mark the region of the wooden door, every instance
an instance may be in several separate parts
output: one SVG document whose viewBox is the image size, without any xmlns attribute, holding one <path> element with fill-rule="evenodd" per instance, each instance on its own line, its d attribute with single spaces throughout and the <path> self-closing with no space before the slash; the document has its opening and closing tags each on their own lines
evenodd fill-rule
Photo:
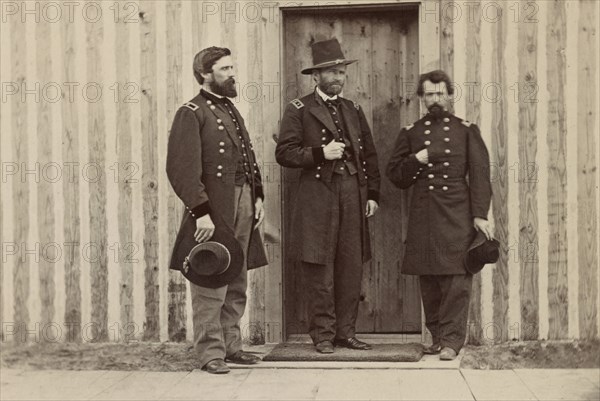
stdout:
<svg viewBox="0 0 600 401">
<path fill-rule="evenodd" d="M 311 76 L 302 75 L 300 71 L 311 64 L 311 42 L 337 37 L 347 58 L 360 60 L 348 66 L 344 97 L 356 101 L 362 106 L 370 124 L 378 153 L 382 182 L 380 208 L 377 215 L 369 220 L 373 251 L 373 260 L 365 265 L 357 329 L 361 333 L 417 333 L 421 331 L 420 298 L 416 277 L 400 275 L 407 225 L 408 192 L 396 189 L 385 176 L 385 169 L 400 128 L 418 119 L 418 100 L 415 93 L 418 80 L 418 13 L 416 9 L 399 8 L 370 10 L 347 8 L 285 12 L 283 22 L 284 35 L 283 54 L 284 103 L 313 91 L 313 84 Z M 284 269 L 285 281 L 284 298 L 287 335 L 307 333 L 307 316 L 301 271 L 294 260 L 286 256 Z M 292 219 L 299 171 L 287 168 L 284 174 L 284 203 L 283 207 L 285 256 L 293 246 Z"/>
</svg>

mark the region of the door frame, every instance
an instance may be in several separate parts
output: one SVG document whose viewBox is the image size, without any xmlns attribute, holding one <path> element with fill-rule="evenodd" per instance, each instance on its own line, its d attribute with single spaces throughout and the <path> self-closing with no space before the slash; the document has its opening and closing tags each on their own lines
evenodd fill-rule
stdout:
<svg viewBox="0 0 600 401">
<path fill-rule="evenodd" d="M 312 1 L 308 4 L 294 3 L 278 5 L 279 37 L 279 65 L 280 89 L 285 86 L 283 70 L 285 63 L 285 53 L 283 48 L 285 31 L 284 22 L 284 14 L 296 12 L 343 9 L 349 11 L 379 11 L 387 9 L 396 10 L 409 7 L 418 9 L 418 38 L 419 60 L 419 73 L 440 68 L 441 61 L 440 50 L 440 0 L 389 0 L 367 1 L 360 0 L 349 5 L 345 0 L 331 0 L 325 5 L 315 5 Z M 274 317 L 266 324 L 278 327 L 275 333 L 271 332 L 271 336 L 265 336 L 268 342 L 279 343 L 289 338 L 286 327 L 285 304 L 286 297 L 285 288 L 284 247 L 281 242 L 279 251 L 281 256 L 279 266 L 272 266 L 277 268 L 275 274 L 279 280 L 279 302 L 266 305 L 266 314 Z M 430 339 L 430 335 L 425 326 L 424 310 L 421 304 L 421 341 L 426 342 Z M 282 92 L 280 92 L 280 121 L 285 108 Z M 283 205 L 284 201 L 283 184 L 280 188 L 280 198 Z M 280 222 L 284 221 L 284 208 L 282 204 Z M 423 115 L 423 108 L 420 103 L 419 109 L 420 115 Z M 285 229 L 282 224 L 280 228 L 281 232 Z M 283 178 L 283 174 L 279 173 L 279 177 Z M 284 167 L 280 167 L 281 172 Z"/>
</svg>

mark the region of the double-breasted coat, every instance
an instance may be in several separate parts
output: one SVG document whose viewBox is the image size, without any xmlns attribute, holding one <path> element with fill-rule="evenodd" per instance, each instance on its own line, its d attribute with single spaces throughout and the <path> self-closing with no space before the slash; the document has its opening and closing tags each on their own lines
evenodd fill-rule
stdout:
<svg viewBox="0 0 600 401">
<path fill-rule="evenodd" d="M 478 126 L 448 113 L 437 118 L 428 115 L 401 130 L 387 168 L 387 176 L 397 186 L 404 189 L 414 187 L 410 206 L 406 250 L 402 268 L 403 274 L 428 275 L 466 274 L 462 261 L 475 233 L 473 222 L 474 217 L 487 218 L 492 193 L 489 172 L 489 155 Z M 426 147 L 428 151 L 428 164 L 422 164 L 414 155 Z"/>
<path fill-rule="evenodd" d="M 293 226 L 297 256 L 303 262 L 322 264 L 332 263 L 336 254 L 330 248 L 333 226 L 333 205 L 336 200 L 332 185 L 334 161 L 325 160 L 322 148 L 336 138 L 335 134 L 337 129 L 325 104 L 316 91 L 300 99 L 295 99 L 287 106 L 282 119 L 276 151 L 276 161 L 284 167 L 301 168 L 293 222 Z M 362 234 L 361 241 L 363 263 L 371 259 L 369 231 L 365 211 L 367 200 L 379 201 L 380 177 L 376 152 L 371 132 L 362 108 L 355 102 L 340 97 L 340 108 L 357 166 L 361 209 Z"/>
<path fill-rule="evenodd" d="M 170 265 L 171 269 L 181 270 L 184 259 L 192 248 L 197 244 L 193 235 L 196 229 L 196 219 L 209 213 L 215 225 L 226 224 L 233 231 L 234 224 L 235 184 L 236 169 L 242 157 L 240 152 L 242 144 L 238 137 L 235 125 L 224 106 L 213 101 L 202 89 L 199 94 L 189 102 L 180 107 L 174 118 L 168 142 L 166 170 L 168 178 L 174 190 L 185 206 L 185 210 L 177 237 L 173 248 Z M 253 166 L 250 170 L 250 181 L 252 188 L 253 206 L 257 197 L 264 198 L 260 171 L 243 118 L 234 107 L 235 116 L 241 127 L 241 133 L 246 143 L 250 145 L 250 149 L 245 149 Z M 248 270 L 268 264 L 259 232 L 256 228 L 251 235 L 247 258 Z"/>
</svg>

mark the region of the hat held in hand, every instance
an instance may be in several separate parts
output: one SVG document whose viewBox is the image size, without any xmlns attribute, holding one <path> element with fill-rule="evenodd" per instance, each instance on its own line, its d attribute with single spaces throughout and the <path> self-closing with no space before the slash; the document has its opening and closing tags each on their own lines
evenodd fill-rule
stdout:
<svg viewBox="0 0 600 401">
<path fill-rule="evenodd" d="M 499 258 L 499 250 L 500 244 L 496 239 L 488 240 L 482 232 L 478 231 L 474 240 L 467 251 L 464 261 L 464 266 L 467 271 L 472 274 L 479 273 L 486 264 L 496 263 Z"/>
<path fill-rule="evenodd" d="M 213 235 L 209 241 L 197 244 L 191 250 L 184 260 L 183 265 L 181 270 L 185 278 L 196 285 L 209 288 L 217 288 L 227 285 L 241 273 L 244 261 L 243 250 L 231 231 L 225 227 L 216 227 Z"/>
<path fill-rule="evenodd" d="M 350 60 L 346 59 L 342 51 L 340 44 L 336 38 L 335 38 L 323 41 L 314 42 L 311 47 L 312 52 L 313 66 L 303 69 L 300 73 L 307 75 L 311 74 L 313 70 L 318 69 L 331 67 L 337 65 L 347 65 L 355 62 L 358 60 Z"/>
</svg>

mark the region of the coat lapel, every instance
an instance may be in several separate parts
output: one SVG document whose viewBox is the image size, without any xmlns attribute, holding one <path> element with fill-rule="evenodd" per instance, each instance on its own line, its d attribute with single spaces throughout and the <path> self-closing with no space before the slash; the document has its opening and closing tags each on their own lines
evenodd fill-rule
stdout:
<svg viewBox="0 0 600 401">
<path fill-rule="evenodd" d="M 239 150 L 239 141 L 236 135 L 236 128 L 235 124 L 232 120 L 224 105 L 220 104 L 216 104 L 214 109 L 210 108 L 212 112 L 218 120 L 221 120 L 221 124 L 217 122 L 219 126 L 224 126 L 225 131 L 226 130 L 232 141 Z"/>
<path fill-rule="evenodd" d="M 318 103 L 310 108 L 310 112 L 331 132 L 333 133 L 334 137 L 338 137 L 337 129 L 332 119 L 330 114 L 327 110 L 325 105 L 322 105 Z"/>
<path fill-rule="evenodd" d="M 346 128 L 348 132 L 349 137 L 352 143 L 357 143 L 360 136 L 360 123 L 356 109 L 349 107 L 345 101 L 342 101 L 340 105 L 341 111 L 346 124 Z"/>
</svg>

